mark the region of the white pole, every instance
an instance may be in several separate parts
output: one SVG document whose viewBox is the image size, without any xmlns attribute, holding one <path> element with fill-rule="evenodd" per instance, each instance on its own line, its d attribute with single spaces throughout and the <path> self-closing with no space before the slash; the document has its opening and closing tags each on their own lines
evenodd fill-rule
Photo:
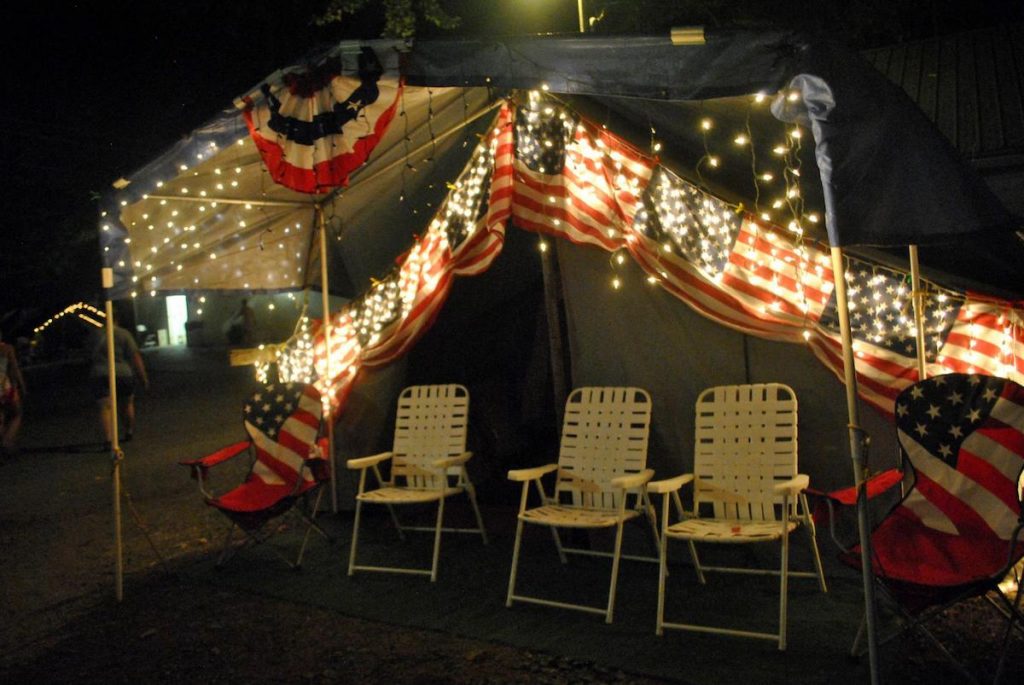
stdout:
<svg viewBox="0 0 1024 685">
<path fill-rule="evenodd" d="M 584 14 L 583 0 L 578 0 L 578 10 L 579 30 L 580 34 L 585 32 Z"/>
<path fill-rule="evenodd" d="M 880 683 L 879 676 L 877 630 L 877 609 L 872 571 L 871 531 L 866 504 L 864 481 L 867 471 L 865 452 L 866 436 L 859 424 L 859 416 L 855 362 L 846 287 L 846 274 L 841 247 L 831 247 L 831 253 L 836 295 L 836 306 L 839 318 L 843 351 L 849 434 L 849 445 L 854 473 L 854 480 L 858 495 L 857 500 L 858 531 L 861 548 L 862 574 L 871 681 L 872 685 Z"/>
<path fill-rule="evenodd" d="M 114 530 L 115 565 L 115 597 L 118 602 L 123 601 L 123 555 L 121 509 L 121 492 L 120 469 L 123 456 L 119 445 L 115 362 L 114 349 L 114 327 L 113 306 L 109 291 L 113 286 L 113 273 L 111 268 L 103 268 L 101 272 L 102 287 L 108 292 L 105 304 L 106 314 L 106 334 L 108 381 L 110 408 L 111 452 L 113 463 L 112 477 Z"/>
<path fill-rule="evenodd" d="M 924 325 L 924 294 L 921 289 L 918 250 L 918 245 L 909 245 L 909 256 L 911 269 L 912 293 L 916 332 L 916 340 L 918 371 L 918 379 L 923 380 L 927 378 L 925 348 L 926 343 Z"/>
<path fill-rule="evenodd" d="M 317 205 L 316 210 L 319 233 L 321 284 L 322 295 L 323 325 L 325 352 L 325 369 L 324 376 L 326 380 L 325 386 L 330 388 L 331 378 L 331 331 L 328 270 L 328 259 L 326 235 L 326 224 L 322 205 Z M 331 491 L 332 511 L 336 514 L 338 510 L 337 481 L 335 463 L 334 430 L 334 418 L 328 410 L 327 417 L 328 451 L 331 477 Z"/>
</svg>

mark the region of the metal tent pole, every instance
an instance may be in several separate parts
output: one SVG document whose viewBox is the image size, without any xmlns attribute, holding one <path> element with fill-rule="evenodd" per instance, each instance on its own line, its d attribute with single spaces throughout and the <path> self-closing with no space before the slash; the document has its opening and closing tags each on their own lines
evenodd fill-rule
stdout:
<svg viewBox="0 0 1024 685">
<path fill-rule="evenodd" d="M 846 275 L 842 248 L 833 246 L 831 251 L 836 297 L 836 306 L 839 317 L 842 342 L 848 415 L 849 445 L 857 491 L 857 513 L 859 538 L 861 549 L 861 564 L 865 609 L 871 683 L 877 685 L 880 681 L 878 657 L 877 624 L 877 609 L 872 571 L 871 530 L 866 503 L 864 483 L 867 470 L 866 447 L 866 436 L 859 423 L 856 371 L 846 286 Z"/>
<path fill-rule="evenodd" d="M 918 374 L 918 379 L 923 380 L 927 377 L 925 347 L 926 343 L 924 325 L 924 294 L 921 289 L 918 250 L 918 245 L 909 245 L 909 252 L 912 286 L 912 298 L 915 321 Z"/>
<path fill-rule="evenodd" d="M 326 235 L 326 223 L 322 205 L 317 204 L 316 210 L 319 235 L 321 284 L 325 357 L 324 376 L 326 380 L 326 387 L 330 387 L 332 379 L 331 358 L 331 328 L 329 294 L 328 267 L 327 263 L 328 259 Z M 332 509 L 333 513 L 338 513 L 337 480 L 335 462 L 334 427 L 334 417 L 329 409 L 327 416 L 328 449 L 331 479 L 331 495 Z M 329 408 L 333 407 L 333 403 L 329 401 Z"/>
<path fill-rule="evenodd" d="M 113 268 L 106 267 L 101 270 L 101 281 L 107 295 L 105 303 L 108 383 L 110 407 L 110 420 L 112 468 L 112 483 L 115 561 L 115 597 L 118 602 L 123 601 L 123 557 L 121 501 L 121 476 L 120 469 L 123 456 L 119 447 L 115 358 L 114 351 L 114 328 L 113 305 L 110 295 L 110 290 L 113 286 Z"/>
</svg>

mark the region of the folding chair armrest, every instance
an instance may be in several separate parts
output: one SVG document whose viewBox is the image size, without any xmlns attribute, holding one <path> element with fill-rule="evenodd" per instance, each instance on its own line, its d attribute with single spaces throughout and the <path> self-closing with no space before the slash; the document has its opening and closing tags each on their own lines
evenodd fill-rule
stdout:
<svg viewBox="0 0 1024 685">
<path fill-rule="evenodd" d="M 893 468 L 874 475 L 864 481 L 863 486 L 866 490 L 867 499 L 869 500 L 887 492 L 901 483 L 903 478 L 903 473 L 898 469 Z M 837 504 L 848 506 L 855 506 L 857 499 L 857 486 L 850 487 L 830 492 L 823 492 L 815 490 L 809 490 L 808 494 L 828 499 Z"/>
<path fill-rule="evenodd" d="M 370 456 L 358 458 L 349 459 L 346 463 L 347 468 L 353 470 L 359 470 L 368 468 L 374 466 L 390 459 L 394 454 L 389 451 Z"/>
<path fill-rule="evenodd" d="M 191 477 L 197 481 L 200 492 L 207 500 L 213 499 L 213 495 L 206 487 L 205 478 L 208 470 L 214 466 L 235 457 L 250 447 L 250 441 L 246 440 L 225 447 L 213 453 L 198 459 L 180 461 L 179 463 L 190 468 Z"/>
<path fill-rule="evenodd" d="M 197 468 L 205 470 L 230 459 L 236 456 L 247 449 L 250 445 L 250 441 L 244 440 L 221 449 L 215 452 L 198 459 L 180 461 L 179 464 L 192 468 L 194 473 Z"/>
<path fill-rule="evenodd" d="M 530 468 L 510 470 L 507 475 L 509 480 L 520 482 L 538 479 L 547 474 L 553 472 L 558 468 L 558 464 L 547 464 L 547 465 Z"/>
<path fill-rule="evenodd" d="M 465 464 L 474 454 L 470 451 L 469 451 L 457 456 L 442 458 L 433 462 L 432 466 L 439 468 L 446 468 Z"/>
<path fill-rule="evenodd" d="M 642 486 L 650 481 L 654 474 L 653 469 L 645 469 L 639 473 L 616 477 L 610 481 L 610 485 L 616 488 L 620 488 L 624 490 L 631 490 Z"/>
<path fill-rule="evenodd" d="M 793 478 L 773 485 L 773 492 L 778 495 L 785 495 L 794 496 L 805 490 L 809 485 L 809 476 L 805 474 L 799 474 Z"/>
<path fill-rule="evenodd" d="M 678 490 L 684 485 L 688 484 L 694 480 L 694 474 L 690 473 L 680 475 L 672 478 L 649 482 L 647 488 L 649 492 L 657 494 L 667 494 Z"/>
</svg>

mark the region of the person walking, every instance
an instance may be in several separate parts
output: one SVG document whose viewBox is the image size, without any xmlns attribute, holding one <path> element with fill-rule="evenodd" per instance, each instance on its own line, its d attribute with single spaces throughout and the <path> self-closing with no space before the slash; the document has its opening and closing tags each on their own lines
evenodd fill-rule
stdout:
<svg viewBox="0 0 1024 685">
<path fill-rule="evenodd" d="M 115 382 L 118 401 L 118 415 L 123 419 L 125 430 L 122 443 L 132 440 L 136 421 L 134 398 L 137 383 L 141 383 L 143 388 L 148 389 L 149 379 L 135 339 L 129 331 L 117 324 L 116 320 L 111 320 L 107 325 L 113 325 Z M 110 397 L 106 331 L 104 327 L 96 336 L 92 346 L 90 382 L 94 397 L 98 404 L 101 423 L 107 446 L 111 444 L 113 433 L 111 422 L 112 409 Z"/>
<path fill-rule="evenodd" d="M 5 458 L 17 452 L 16 441 L 21 425 L 23 413 L 23 404 L 26 393 L 26 387 L 18 362 L 16 350 L 13 346 L 3 342 L 0 334 L 0 458 Z"/>
<path fill-rule="evenodd" d="M 243 298 L 241 304 L 238 316 L 241 318 L 242 340 L 243 345 L 250 347 L 254 343 L 255 321 L 255 311 L 249 306 L 247 298 Z"/>
</svg>

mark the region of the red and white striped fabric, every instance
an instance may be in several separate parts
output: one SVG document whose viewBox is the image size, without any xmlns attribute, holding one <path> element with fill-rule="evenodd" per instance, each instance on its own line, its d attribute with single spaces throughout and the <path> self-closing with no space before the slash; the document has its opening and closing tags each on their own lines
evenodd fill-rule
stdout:
<svg viewBox="0 0 1024 685">
<path fill-rule="evenodd" d="M 244 424 L 256 451 L 256 461 L 251 474 L 268 486 L 294 486 L 301 479 L 310 484 L 315 480 L 310 469 L 303 469 L 304 464 L 314 451 L 321 423 L 322 407 L 320 392 L 312 385 L 288 383 L 268 385 L 256 392 L 244 406 Z"/>
<path fill-rule="evenodd" d="M 1008 303 L 979 298 L 970 295 L 960 308 L 955 322 L 936 360 L 941 372 L 983 373 L 1005 377 L 1019 377 L 1024 371 L 1024 322 L 1020 310 L 1016 310 Z"/>
<path fill-rule="evenodd" d="M 328 375 L 322 330 L 314 337 L 315 361 L 325 396 L 332 397 L 332 415 L 340 412 L 361 368 L 383 366 L 404 355 L 431 326 L 445 303 L 455 277 L 478 274 L 487 270 L 503 247 L 505 224 L 510 213 L 511 192 L 511 110 L 506 105 L 499 113 L 489 136 L 480 144 L 449 197 L 439 210 L 424 236 L 400 259 L 396 273 L 332 317 L 331 362 Z M 489 202 L 482 218 L 462 231 L 448 232 L 457 225 L 456 216 L 479 216 L 479 205 L 467 206 L 458 203 L 453 193 L 472 184 L 479 184 L 486 175 L 490 178 L 490 191 L 465 195 L 478 198 L 476 203 Z M 367 300 L 374 298 L 376 289 L 386 290 L 391 287 L 391 296 L 381 295 L 380 306 L 389 307 L 389 315 L 380 316 L 379 311 L 367 313 Z M 360 324 L 361 313 L 367 319 L 366 326 Z"/>
<path fill-rule="evenodd" d="M 274 182 L 297 191 L 312 194 L 329 192 L 333 188 L 347 185 L 349 174 L 362 165 L 383 136 L 394 116 L 403 85 L 396 73 L 382 77 L 382 69 L 371 49 L 365 47 L 358 59 L 358 67 L 345 75 L 341 59 L 329 61 L 304 73 L 286 73 L 278 83 L 264 83 L 260 88 L 261 98 L 255 94 L 242 98 L 245 105 L 243 115 L 252 138 Z"/>
<path fill-rule="evenodd" d="M 769 339 L 808 345 L 814 355 L 842 381 L 844 373 L 829 249 L 746 215 L 739 219 L 731 207 L 658 166 L 658 183 L 651 183 L 658 162 L 603 128 L 533 98 L 525 108 L 503 107 L 490 134 L 421 239 L 401 260 L 392 285 L 401 293 L 401 306 L 393 305 L 390 319 L 351 305 L 333 317 L 331 380 L 322 387 L 340 409 L 360 367 L 385 365 L 405 353 L 433 322 L 444 303 L 455 275 L 475 275 L 487 269 L 503 245 L 505 222 L 511 217 L 517 227 L 612 251 L 625 248 L 645 272 L 699 313 L 736 330 Z M 894 311 L 904 317 L 908 299 L 898 292 L 906 276 L 894 273 L 880 280 L 873 267 L 861 267 L 848 283 L 861 289 L 858 304 L 865 315 L 861 328 L 853 333 L 860 396 L 884 413 L 891 413 L 895 396 L 917 379 L 916 354 L 907 347 L 905 327 L 893 327 L 880 337 L 872 327 Z M 1021 312 L 1009 303 L 969 299 L 951 325 L 952 304 L 936 304 L 932 338 L 943 345 L 930 370 L 977 370 L 1013 378 L 1024 378 L 1024 329 Z M 456 194 L 468 183 L 479 183 L 481 164 L 490 166 L 489 204 L 483 218 L 468 232 L 451 217 L 480 216 L 479 211 L 458 206 Z M 317 369 L 325 374 L 322 337 L 318 338 Z M 366 333 L 366 320 L 377 318 L 374 333 Z"/>
<path fill-rule="evenodd" d="M 639 153 L 623 140 L 587 122 L 582 121 L 575 124 L 570 138 L 561 154 L 555 153 L 526 160 L 520 150 L 514 161 L 515 173 L 512 202 L 512 217 L 515 225 L 523 229 L 562 237 L 578 244 L 593 245 L 612 251 L 623 245 L 623 232 L 632 221 L 641 194 L 650 180 L 656 161 Z"/>
</svg>

